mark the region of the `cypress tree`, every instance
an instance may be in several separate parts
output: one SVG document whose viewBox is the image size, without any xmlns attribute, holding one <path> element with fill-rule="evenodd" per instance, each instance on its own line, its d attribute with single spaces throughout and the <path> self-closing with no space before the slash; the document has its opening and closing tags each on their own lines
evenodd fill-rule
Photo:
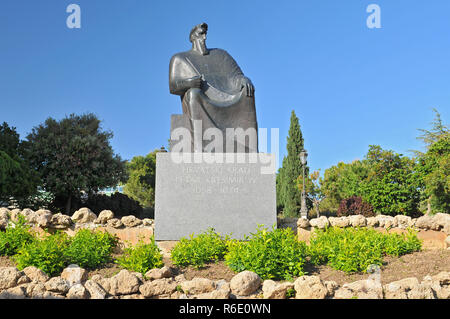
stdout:
<svg viewBox="0 0 450 319">
<path fill-rule="evenodd" d="M 282 166 L 279 171 L 277 178 L 277 206 L 279 210 L 283 209 L 284 216 L 289 217 L 293 217 L 298 216 L 301 205 L 301 192 L 297 185 L 297 180 L 302 174 L 302 167 L 299 155 L 304 148 L 304 141 L 300 127 L 299 121 L 294 111 L 292 111 L 289 131 L 287 139 L 287 155 L 283 159 Z M 309 172 L 307 165 L 305 168 L 305 177 L 308 177 Z"/>
</svg>

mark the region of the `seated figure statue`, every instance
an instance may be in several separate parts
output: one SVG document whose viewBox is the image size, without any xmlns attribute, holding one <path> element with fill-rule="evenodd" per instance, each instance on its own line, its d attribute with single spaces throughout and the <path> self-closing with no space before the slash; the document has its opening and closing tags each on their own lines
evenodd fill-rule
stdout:
<svg viewBox="0 0 450 319">
<path fill-rule="evenodd" d="M 205 22 L 196 26 L 191 30 L 189 39 L 192 44 L 192 50 L 175 54 L 170 61 L 169 81 L 170 93 L 181 96 L 183 115 L 184 119 L 175 124 L 172 116 L 172 131 L 178 127 L 185 127 L 191 135 L 192 151 L 199 152 L 239 152 L 250 153 L 258 151 L 257 140 L 257 124 L 254 94 L 255 89 L 249 78 L 245 77 L 237 63 L 224 49 L 208 49 L 205 43 L 208 26 Z M 195 136 L 200 136 L 202 142 L 194 146 Z M 209 134 L 207 130 L 220 133 L 213 133 L 214 137 Z M 222 139 L 220 143 L 216 139 Z M 213 150 L 210 145 L 214 145 Z"/>
</svg>

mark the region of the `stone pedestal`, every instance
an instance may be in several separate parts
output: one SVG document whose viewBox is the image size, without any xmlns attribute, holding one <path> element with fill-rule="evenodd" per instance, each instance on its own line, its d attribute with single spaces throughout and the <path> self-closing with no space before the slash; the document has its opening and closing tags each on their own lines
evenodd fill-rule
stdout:
<svg viewBox="0 0 450 319">
<path fill-rule="evenodd" d="M 216 154 L 216 160 L 222 156 L 222 163 L 211 162 L 211 158 L 214 154 L 184 154 L 184 161 L 180 161 L 181 154 L 176 158 L 170 153 L 157 153 L 156 173 L 155 208 L 155 240 L 178 240 L 183 237 L 188 237 L 191 233 L 199 234 L 211 227 L 223 235 L 231 234 L 231 238 L 244 239 L 244 235 L 248 235 L 256 230 L 257 226 L 262 224 L 269 228 L 276 224 L 275 158 L 273 154 Z"/>
</svg>

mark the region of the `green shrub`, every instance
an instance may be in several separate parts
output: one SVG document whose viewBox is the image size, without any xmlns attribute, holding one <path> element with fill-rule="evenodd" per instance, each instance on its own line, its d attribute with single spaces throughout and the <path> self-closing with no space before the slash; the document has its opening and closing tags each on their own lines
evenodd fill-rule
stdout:
<svg viewBox="0 0 450 319">
<path fill-rule="evenodd" d="M 196 236 L 192 234 L 189 239 L 183 238 L 179 241 L 171 251 L 171 258 L 174 264 L 178 266 L 185 266 L 192 265 L 197 268 L 202 267 L 206 263 L 219 260 L 223 258 L 227 249 L 227 243 L 228 237 L 223 238 L 211 228 L 205 232 Z"/>
<path fill-rule="evenodd" d="M 36 239 L 20 248 L 17 254 L 13 258 L 17 264 L 17 268 L 21 270 L 29 266 L 34 266 L 40 269 L 50 276 L 58 275 L 69 263 L 64 251 L 69 247 L 70 239 L 67 234 L 58 231 L 56 234 L 50 235 L 43 239 Z"/>
<path fill-rule="evenodd" d="M 296 276 L 304 275 L 303 266 L 306 261 L 306 257 L 307 247 L 305 243 L 298 241 L 296 237 L 290 228 L 282 229 L 273 229 L 269 231 L 261 226 L 259 226 L 257 232 L 246 238 L 249 241 L 241 241 L 233 240 L 228 242 L 228 252 L 225 256 L 225 262 L 233 271 L 238 272 L 246 270 L 252 271 L 256 273 L 263 279 L 285 279 L 289 280 Z"/>
<path fill-rule="evenodd" d="M 116 259 L 116 263 L 118 263 L 123 268 L 144 274 L 149 270 L 155 268 L 159 268 L 163 266 L 162 256 L 161 252 L 159 248 L 156 244 L 153 235 L 150 243 L 145 243 L 141 238 L 137 245 L 133 247 L 129 247 L 124 249 L 124 254 Z"/>
<path fill-rule="evenodd" d="M 362 228 L 345 228 L 331 227 L 324 230 L 316 230 L 311 239 L 308 249 L 308 253 L 310 260 L 313 264 L 326 264 L 335 269 L 350 273 L 364 271 L 372 264 L 378 265 L 382 265 L 384 255 L 398 256 L 421 249 L 421 243 L 416 234 L 411 230 L 405 235 L 382 233 L 372 229 Z"/>
<path fill-rule="evenodd" d="M 0 255 L 7 256 L 11 256 L 15 255 L 20 248 L 34 240 L 34 236 L 31 232 L 29 226 L 25 225 L 25 219 L 22 215 L 18 215 L 18 222 L 13 223 L 13 225 L 9 225 L 4 232 L 0 232 Z"/>
<path fill-rule="evenodd" d="M 83 268 L 92 269 L 111 261 L 113 249 L 114 249 L 118 242 L 117 237 L 106 232 L 100 231 L 94 231 L 87 229 L 83 229 L 78 231 L 71 241 L 65 253 L 70 263 L 75 264 Z"/>
</svg>

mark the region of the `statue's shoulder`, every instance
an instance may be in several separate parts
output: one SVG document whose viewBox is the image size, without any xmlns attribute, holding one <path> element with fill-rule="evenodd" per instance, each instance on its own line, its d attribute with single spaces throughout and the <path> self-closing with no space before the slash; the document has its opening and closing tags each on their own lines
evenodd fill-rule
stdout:
<svg viewBox="0 0 450 319">
<path fill-rule="evenodd" d="M 183 51 L 185 52 L 180 52 L 173 55 L 171 59 L 171 61 L 184 60 L 188 55 L 189 51 Z"/>
<path fill-rule="evenodd" d="M 218 55 L 222 55 L 231 56 L 226 50 L 218 48 L 209 48 L 209 51 L 213 54 Z"/>
</svg>

